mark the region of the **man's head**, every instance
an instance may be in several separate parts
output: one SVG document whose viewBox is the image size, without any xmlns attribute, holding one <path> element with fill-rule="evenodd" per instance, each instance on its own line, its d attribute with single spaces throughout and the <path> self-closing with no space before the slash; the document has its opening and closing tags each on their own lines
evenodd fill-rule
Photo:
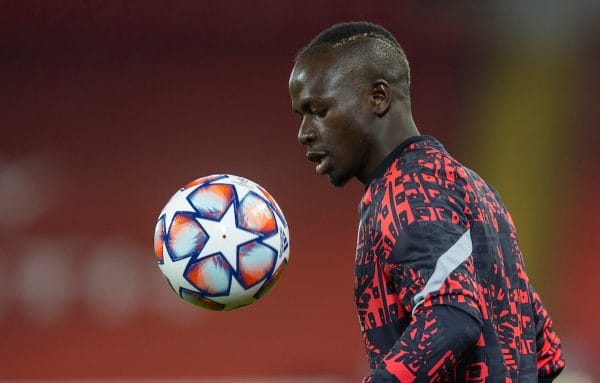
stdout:
<svg viewBox="0 0 600 383">
<path fill-rule="evenodd" d="M 403 140 L 418 133 L 411 118 L 409 89 L 410 79 L 408 62 L 404 53 L 395 39 L 388 31 L 379 26 L 364 22 L 354 22 L 335 25 L 319 34 L 297 56 L 289 81 L 289 88 L 293 110 L 302 118 L 297 140 L 307 147 L 307 159 L 318 163 L 316 170 L 320 174 L 327 174 L 334 185 L 341 186 L 355 176 L 364 183 L 380 162 Z"/>
</svg>

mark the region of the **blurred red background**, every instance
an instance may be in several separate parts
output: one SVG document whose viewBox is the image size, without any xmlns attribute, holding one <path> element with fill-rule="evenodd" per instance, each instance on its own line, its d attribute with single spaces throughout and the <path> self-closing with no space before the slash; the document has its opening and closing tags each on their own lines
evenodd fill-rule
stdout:
<svg viewBox="0 0 600 383">
<path fill-rule="evenodd" d="M 600 63 L 597 7 L 584 2 L 561 6 L 504 4 L 453 5 L 382 1 L 377 6 L 348 1 L 302 2 L 260 0 L 253 2 L 135 2 L 65 1 L 2 2 L 0 16 L 0 309 L 0 379 L 173 378 L 324 376 L 341 381 L 356 381 L 368 370 L 353 304 L 353 256 L 361 185 L 355 182 L 342 189 L 332 189 L 324 178 L 317 177 L 296 140 L 298 121 L 291 111 L 286 85 L 295 53 L 317 33 L 335 22 L 364 19 L 380 23 L 394 33 L 406 51 L 412 66 L 412 100 L 415 119 L 422 133 L 434 135 L 458 158 L 492 182 L 503 195 L 519 229 L 530 276 L 548 305 L 565 345 L 572 381 L 599 374 L 597 286 L 600 177 L 597 170 L 598 67 Z M 291 261 L 280 283 L 262 302 L 233 312 L 207 312 L 180 301 L 163 282 L 153 256 L 152 237 L 157 215 L 175 189 L 195 178 L 221 172 L 246 176 L 268 189 L 280 203 L 290 225 Z"/>
</svg>

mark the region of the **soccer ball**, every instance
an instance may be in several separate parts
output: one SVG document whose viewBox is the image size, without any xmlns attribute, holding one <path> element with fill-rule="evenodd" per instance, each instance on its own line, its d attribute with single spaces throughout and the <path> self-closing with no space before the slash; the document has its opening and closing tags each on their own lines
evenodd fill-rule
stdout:
<svg viewBox="0 0 600 383">
<path fill-rule="evenodd" d="M 174 292 L 186 301 L 203 308 L 214 310 L 229 310 L 250 304 L 260 299 L 278 282 L 289 259 L 289 236 L 288 225 L 280 208 L 272 196 L 263 188 L 250 180 L 232 175 L 223 174 L 203 177 L 189 183 L 174 194 L 160 213 L 155 230 L 154 241 L 155 254 L 161 271 Z"/>
</svg>

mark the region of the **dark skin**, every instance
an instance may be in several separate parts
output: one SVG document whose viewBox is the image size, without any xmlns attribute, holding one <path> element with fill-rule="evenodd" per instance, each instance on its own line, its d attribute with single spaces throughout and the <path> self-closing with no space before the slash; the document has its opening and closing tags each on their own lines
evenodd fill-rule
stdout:
<svg viewBox="0 0 600 383">
<path fill-rule="evenodd" d="M 292 70 L 289 81 L 289 91 L 291 98 L 293 111 L 300 116 L 301 120 L 298 136 L 299 142 L 307 148 L 307 159 L 317 163 L 316 172 L 322 175 L 327 175 L 334 186 L 342 186 L 354 177 L 364 184 L 385 157 L 406 139 L 419 134 L 412 117 L 409 98 L 404 93 L 399 85 L 391 84 L 383 74 L 373 73 L 368 61 L 376 58 L 365 55 L 360 56 L 347 54 L 339 50 L 325 50 L 306 53 L 300 57 Z"/>
</svg>

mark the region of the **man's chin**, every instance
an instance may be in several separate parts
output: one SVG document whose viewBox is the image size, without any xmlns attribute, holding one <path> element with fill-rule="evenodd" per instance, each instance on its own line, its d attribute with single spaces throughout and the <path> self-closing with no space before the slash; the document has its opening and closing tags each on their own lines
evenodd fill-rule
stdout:
<svg viewBox="0 0 600 383">
<path fill-rule="evenodd" d="M 331 184 L 335 187 L 336 187 L 340 188 L 344 186 L 349 182 L 352 177 L 342 176 L 337 176 L 333 174 L 329 173 L 327 175 Z"/>
</svg>

